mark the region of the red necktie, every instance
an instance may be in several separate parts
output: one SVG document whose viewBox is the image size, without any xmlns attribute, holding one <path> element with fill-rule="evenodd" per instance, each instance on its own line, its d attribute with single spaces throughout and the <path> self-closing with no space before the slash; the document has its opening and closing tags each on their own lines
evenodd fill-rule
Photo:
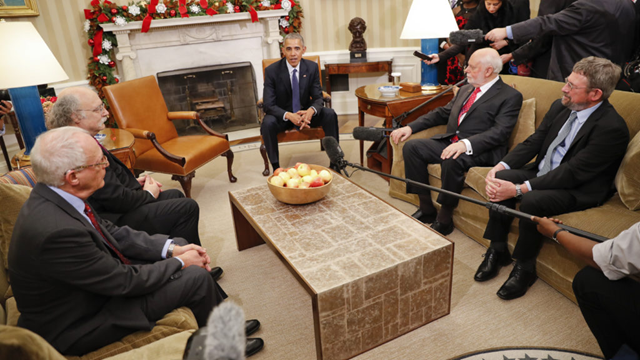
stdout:
<svg viewBox="0 0 640 360">
<path fill-rule="evenodd" d="M 482 90 L 479 87 L 474 90 L 462 108 L 459 114 L 458 119 L 458 127 L 460 124 L 460 122 L 463 115 L 466 114 L 475 101 L 478 93 Z M 451 138 L 451 142 L 454 143 L 458 141 L 459 139 L 457 135 L 455 135 Z"/>
<path fill-rule="evenodd" d="M 117 250 L 104 234 L 101 229 L 99 225 L 93 212 L 87 203 L 85 203 L 85 213 L 89 218 L 94 228 L 98 231 L 105 241 L 105 242 L 116 254 L 121 261 L 125 264 L 129 265 L 132 263 L 118 250 Z"/>
</svg>

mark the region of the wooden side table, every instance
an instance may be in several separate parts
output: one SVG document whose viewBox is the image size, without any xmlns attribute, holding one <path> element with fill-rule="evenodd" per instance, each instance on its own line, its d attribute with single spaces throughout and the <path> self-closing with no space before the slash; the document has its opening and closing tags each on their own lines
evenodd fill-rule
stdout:
<svg viewBox="0 0 640 360">
<path fill-rule="evenodd" d="M 392 71 L 392 59 L 387 61 L 381 61 L 358 63 L 351 63 L 347 62 L 341 63 L 325 63 L 324 66 L 327 74 L 326 89 L 330 96 L 331 92 L 330 75 L 342 74 L 361 73 L 388 72 L 388 81 L 392 83 L 393 79 L 391 75 Z"/>
<path fill-rule="evenodd" d="M 133 172 L 136 157 L 133 147 L 135 140 L 134 136 L 126 130 L 114 128 L 107 128 L 100 131 L 99 133 L 107 136 L 101 141 L 101 144 L 128 167 Z"/>
<path fill-rule="evenodd" d="M 385 127 L 389 128 L 393 127 L 392 121 L 394 117 L 398 116 L 416 107 L 438 94 L 440 92 L 423 92 L 411 93 L 400 90 L 397 96 L 390 97 L 384 96 L 378 91 L 378 87 L 389 84 L 386 83 L 363 86 L 355 90 L 358 99 L 359 119 L 359 126 L 364 126 L 364 117 L 365 113 L 371 115 L 385 118 Z M 386 154 L 382 154 L 375 151 L 381 144 L 377 142 L 373 144 L 368 152 L 367 166 L 372 169 L 380 171 L 389 174 L 391 171 L 391 166 L 393 157 L 392 148 L 390 145 L 389 138 L 385 138 L 386 146 Z M 453 95 L 450 91 L 431 103 L 423 107 L 412 114 L 402 121 L 402 125 L 406 125 L 429 111 L 438 107 L 446 105 L 451 99 Z M 363 142 L 361 139 L 360 144 L 360 163 L 363 164 Z"/>
</svg>

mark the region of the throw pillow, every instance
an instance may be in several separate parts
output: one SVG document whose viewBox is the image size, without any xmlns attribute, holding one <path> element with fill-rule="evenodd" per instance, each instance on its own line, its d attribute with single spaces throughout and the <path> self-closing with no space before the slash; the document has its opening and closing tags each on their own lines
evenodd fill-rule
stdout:
<svg viewBox="0 0 640 360">
<path fill-rule="evenodd" d="M 509 141 L 509 152 L 518 144 L 525 140 L 534 133 L 535 129 L 536 109 L 536 98 L 532 98 L 523 101 L 516 125 L 514 128 Z"/>
<path fill-rule="evenodd" d="M 625 155 L 620 166 L 615 179 L 615 185 L 621 200 L 625 206 L 627 206 L 629 210 L 636 210 L 640 209 L 640 132 L 634 137 L 629 144 Z"/>
<path fill-rule="evenodd" d="M 5 269 L 9 268 L 7 260 L 9 245 L 16 220 L 17 220 L 18 214 L 22 206 L 29 196 L 31 189 L 30 187 L 19 185 L 12 185 L 0 183 L 0 199 L 2 199 L 2 206 L 0 212 L 0 255 Z"/>
</svg>

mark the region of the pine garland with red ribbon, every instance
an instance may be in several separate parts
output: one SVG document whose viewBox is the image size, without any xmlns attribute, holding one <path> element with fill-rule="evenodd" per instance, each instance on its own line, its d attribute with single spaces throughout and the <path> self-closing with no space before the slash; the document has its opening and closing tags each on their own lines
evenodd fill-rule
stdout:
<svg viewBox="0 0 640 360">
<path fill-rule="evenodd" d="M 119 6 L 107 0 L 92 0 L 90 4 L 91 8 L 84 10 L 85 20 L 84 28 L 88 36 L 88 44 L 92 49 L 92 56 L 88 62 L 88 75 L 89 83 L 97 89 L 100 97 L 104 100 L 103 87 L 120 82 L 119 78 L 114 75 L 116 64 L 113 60 L 113 51 L 117 46 L 116 36 L 111 32 L 104 32 L 100 24 L 111 23 L 122 26 L 129 22 L 136 21 L 142 21 L 142 27 L 141 32 L 147 32 L 155 19 L 184 18 L 199 16 L 212 16 L 222 14 L 242 12 L 249 12 L 252 22 L 258 22 L 258 12 L 267 10 L 288 9 L 290 14 L 280 19 L 280 31 L 283 36 L 292 32 L 300 32 L 302 25 L 301 21 L 303 14 L 300 4 L 292 0 L 166 0 L 137 1 L 128 5 Z"/>
</svg>

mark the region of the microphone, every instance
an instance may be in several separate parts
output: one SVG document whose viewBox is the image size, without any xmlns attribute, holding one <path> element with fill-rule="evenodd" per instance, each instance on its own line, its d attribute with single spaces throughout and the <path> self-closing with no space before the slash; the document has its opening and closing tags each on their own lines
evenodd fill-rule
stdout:
<svg viewBox="0 0 640 360">
<path fill-rule="evenodd" d="M 242 308 L 231 302 L 224 302 L 214 309 L 208 320 L 207 327 L 207 333 L 205 341 L 205 350 L 206 354 L 205 358 L 209 360 L 245 360 L 246 337 L 245 332 L 245 318 Z"/>
<path fill-rule="evenodd" d="M 485 41 L 483 32 L 479 29 L 475 29 L 473 30 L 464 30 L 454 31 L 449 34 L 449 39 L 452 44 L 465 46 L 470 44 L 477 43 L 481 43 Z"/>
<path fill-rule="evenodd" d="M 361 140 L 377 142 L 383 140 L 386 136 L 387 138 L 390 136 L 385 134 L 385 132 L 390 132 L 394 129 L 387 128 L 365 127 L 355 127 L 353 130 L 353 137 L 358 140 Z"/>
<path fill-rule="evenodd" d="M 450 191 L 408 179 L 401 178 L 393 175 L 370 169 L 360 165 L 350 163 L 344 159 L 344 153 L 334 138 L 330 137 L 325 137 L 322 141 L 323 146 L 332 163 L 336 164 L 349 177 L 348 173 L 344 169 L 348 166 L 361 170 L 374 173 L 386 177 L 431 190 L 449 195 L 468 202 L 483 206 L 492 211 L 502 214 L 512 216 L 531 221 L 532 215 L 509 208 L 505 206 L 490 202 L 485 202 Z M 558 224 L 558 226 L 574 234 L 591 239 L 598 242 L 604 242 L 607 238 L 579 229 L 562 224 Z"/>
</svg>

